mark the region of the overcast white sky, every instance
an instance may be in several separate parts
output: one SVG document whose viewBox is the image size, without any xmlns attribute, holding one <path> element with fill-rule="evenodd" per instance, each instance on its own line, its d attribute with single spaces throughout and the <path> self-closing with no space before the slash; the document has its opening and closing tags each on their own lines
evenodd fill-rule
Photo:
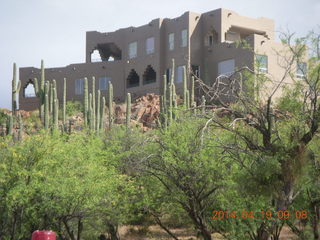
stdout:
<svg viewBox="0 0 320 240">
<path fill-rule="evenodd" d="M 233 10 L 244 16 L 255 17 L 265 17 L 275 19 L 276 31 L 287 29 L 300 35 L 304 34 L 320 25 L 320 0 L 157 0 L 119 0 L 115 1 L 109 0 L 0 0 L 0 108 L 11 108 L 11 93 L 12 65 L 15 61 L 18 67 L 25 67 L 32 66 L 39 67 L 41 59 L 44 59 L 46 67 L 58 67 L 67 65 L 71 63 L 80 63 L 85 61 L 85 32 L 96 30 L 102 32 L 108 32 L 127 27 L 143 25 L 156 18 L 173 18 L 181 15 L 186 11 L 190 11 L 202 13 L 219 8 L 225 8 Z"/>
</svg>

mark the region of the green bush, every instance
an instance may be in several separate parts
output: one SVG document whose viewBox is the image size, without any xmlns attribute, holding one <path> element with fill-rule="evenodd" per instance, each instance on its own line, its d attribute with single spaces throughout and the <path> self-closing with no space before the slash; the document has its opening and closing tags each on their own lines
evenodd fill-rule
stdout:
<svg viewBox="0 0 320 240">
<path fill-rule="evenodd" d="M 1 109 L 0 110 L 0 125 L 5 124 L 7 124 L 8 119 L 8 115 Z"/>
<path fill-rule="evenodd" d="M 69 116 L 73 116 L 81 112 L 83 112 L 84 106 L 83 108 L 83 104 L 79 101 L 69 101 L 68 103 L 67 101 L 66 108 L 66 115 Z M 62 108 L 60 112 L 62 115 Z"/>
</svg>

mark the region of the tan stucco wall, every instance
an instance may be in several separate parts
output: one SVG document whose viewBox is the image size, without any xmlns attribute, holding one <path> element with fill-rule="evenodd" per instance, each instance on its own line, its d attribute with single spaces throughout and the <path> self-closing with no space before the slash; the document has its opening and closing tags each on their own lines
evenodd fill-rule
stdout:
<svg viewBox="0 0 320 240">
<path fill-rule="evenodd" d="M 162 91 L 163 79 L 166 69 L 171 68 L 171 61 L 174 57 L 176 66 L 187 65 L 195 65 L 200 66 L 200 77 L 208 83 L 212 83 L 217 76 L 217 67 L 219 62 L 229 59 L 235 59 L 236 68 L 247 66 L 254 68 L 254 53 L 246 49 L 237 48 L 232 44 L 225 42 L 225 35 L 228 30 L 241 30 L 241 36 L 247 36 L 255 51 L 268 55 L 269 61 L 269 73 L 277 78 L 281 74 L 281 70 L 277 64 L 276 57 L 271 54 L 273 48 L 281 48 L 280 44 L 274 42 L 274 21 L 266 18 L 255 19 L 241 16 L 233 11 L 222 9 L 218 9 L 201 14 L 190 12 L 186 12 L 177 18 L 171 19 L 156 19 L 143 26 L 123 28 L 114 32 L 104 33 L 93 31 L 86 33 L 86 56 L 85 63 L 73 64 L 59 68 L 46 69 L 46 80 L 56 79 L 58 88 L 58 97 L 62 99 L 63 77 L 67 78 L 67 100 L 82 100 L 83 96 L 75 95 L 75 80 L 86 77 L 90 80 L 92 76 L 96 76 L 96 91 L 99 84 L 98 78 L 104 76 L 111 77 L 114 88 L 114 97 L 119 100 L 124 100 L 127 92 L 137 96 L 153 92 L 158 94 Z M 91 62 L 91 53 L 96 49 L 98 44 L 114 43 L 121 51 L 122 59 L 111 62 Z M 20 77 L 23 86 L 35 77 L 40 78 L 40 69 L 30 67 L 28 68 L 20 68 Z M 37 98 L 24 98 L 22 90 L 20 96 L 20 108 L 27 110 L 37 109 Z M 148 65 L 152 66 L 156 73 L 156 82 L 143 85 L 143 75 Z M 126 82 L 131 69 L 135 70 L 140 77 L 140 86 L 127 88 Z M 155 49 L 153 54 L 146 54 L 145 43 L 148 37 L 155 37 Z M 136 58 L 128 59 L 128 44 L 135 41 L 138 43 Z M 188 30 L 188 43 L 186 47 L 181 47 L 181 32 L 184 28 Z M 217 35 L 217 41 L 210 47 L 207 43 L 207 36 L 214 30 Z M 170 51 L 168 44 L 168 33 L 175 33 L 174 50 Z M 101 95 L 107 95 L 103 90 Z M 177 88 L 181 87 L 180 83 Z"/>
</svg>

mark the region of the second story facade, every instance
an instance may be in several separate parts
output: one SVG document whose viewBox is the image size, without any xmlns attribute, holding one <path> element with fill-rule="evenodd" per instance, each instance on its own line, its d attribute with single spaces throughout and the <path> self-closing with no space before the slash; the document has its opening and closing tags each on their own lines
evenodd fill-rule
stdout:
<svg viewBox="0 0 320 240">
<path fill-rule="evenodd" d="M 277 63 L 277 57 L 273 50 L 281 49 L 282 45 L 274 41 L 274 21 L 266 18 L 255 19 L 241 16 L 233 11 L 222 9 L 218 9 L 202 14 L 187 12 L 175 19 L 156 19 L 143 26 L 120 29 L 114 32 L 103 33 L 92 31 L 86 33 L 86 55 L 85 63 L 73 64 L 60 68 L 49 68 L 45 70 L 47 81 L 57 80 L 58 98 L 62 98 L 63 78 L 67 78 L 67 100 L 74 100 L 83 101 L 83 80 L 86 76 L 90 80 L 93 75 L 96 80 L 96 90 L 101 90 L 102 95 L 106 95 L 109 81 L 113 83 L 115 100 L 123 101 L 128 91 L 136 97 L 148 93 L 161 93 L 163 85 L 163 75 L 167 75 L 168 81 L 172 71 L 172 59 L 175 60 L 175 81 L 178 90 L 182 85 L 183 65 L 210 85 L 220 75 L 232 73 L 235 69 L 245 66 L 254 69 L 257 57 L 261 63 L 259 70 L 276 77 L 281 75 L 283 71 Z M 20 109 L 29 110 L 37 109 L 38 99 L 26 90 L 33 84 L 35 78 L 40 78 L 40 69 L 32 67 L 20 68 L 20 78 L 22 82 L 23 90 L 20 94 Z M 251 49 L 237 47 L 237 43 L 244 40 L 250 45 Z"/>
</svg>

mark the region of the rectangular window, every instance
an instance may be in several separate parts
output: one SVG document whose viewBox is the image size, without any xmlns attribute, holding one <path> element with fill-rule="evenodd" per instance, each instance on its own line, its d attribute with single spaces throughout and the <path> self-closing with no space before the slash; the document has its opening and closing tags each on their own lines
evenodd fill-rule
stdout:
<svg viewBox="0 0 320 240">
<path fill-rule="evenodd" d="M 137 42 L 131 42 L 133 43 L 129 43 L 129 49 L 128 56 L 129 54 L 129 59 L 136 58 L 137 56 Z"/>
<path fill-rule="evenodd" d="M 307 64 L 304 62 L 298 62 L 297 64 L 296 77 L 298 78 L 302 78 L 306 76 L 307 70 Z"/>
<path fill-rule="evenodd" d="M 178 83 L 182 83 L 183 82 L 184 72 L 183 70 L 185 66 L 178 66 L 177 69 L 177 78 L 176 82 Z"/>
<path fill-rule="evenodd" d="M 181 31 L 181 47 L 186 47 L 188 42 L 188 33 L 187 29 L 185 29 Z"/>
<path fill-rule="evenodd" d="M 109 77 L 100 77 L 99 80 L 99 90 L 106 90 L 108 89 L 108 85 L 111 80 L 111 78 Z"/>
<path fill-rule="evenodd" d="M 155 40 L 154 37 L 152 37 L 147 39 L 146 40 L 146 52 L 147 54 L 151 54 L 154 53 L 154 48 L 155 42 L 154 44 Z"/>
<path fill-rule="evenodd" d="M 208 38 L 208 45 L 211 46 L 213 45 L 213 35 L 209 35 Z"/>
<path fill-rule="evenodd" d="M 268 57 L 264 55 L 256 55 L 256 63 L 258 68 L 258 72 L 263 73 L 267 73 L 268 71 Z"/>
<path fill-rule="evenodd" d="M 228 60 L 222 61 L 218 63 L 218 76 L 227 76 L 227 77 L 233 74 L 235 70 L 235 61 L 234 59 L 230 59 Z"/>
<path fill-rule="evenodd" d="M 75 82 L 75 94 L 78 95 L 82 95 L 84 90 L 84 79 L 76 79 Z"/>
<path fill-rule="evenodd" d="M 170 33 L 168 36 L 169 50 L 173 50 L 174 48 L 174 33 Z"/>
</svg>

